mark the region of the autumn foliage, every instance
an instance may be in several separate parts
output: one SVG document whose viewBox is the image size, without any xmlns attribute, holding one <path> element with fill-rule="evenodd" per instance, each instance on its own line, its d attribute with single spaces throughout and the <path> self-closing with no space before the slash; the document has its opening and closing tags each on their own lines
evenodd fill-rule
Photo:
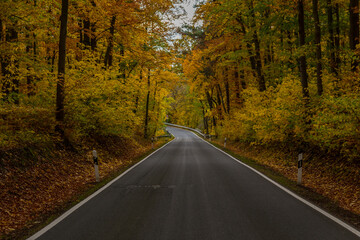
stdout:
<svg viewBox="0 0 360 240">
<path fill-rule="evenodd" d="M 141 135 L 154 136 L 164 118 L 169 81 L 177 76 L 171 73 L 172 56 L 166 40 L 170 25 L 166 23 L 166 19 L 175 14 L 172 8 L 173 2 L 169 0 L 151 1 L 89 1 L 70 1 L 67 27 L 64 92 L 63 102 L 65 115 L 62 125 L 67 139 L 71 142 L 76 142 L 82 138 L 94 135 L 119 134 L 125 136 Z M 8 0 L 1 3 L 0 27 L 1 33 L 0 53 L 1 57 L 0 100 L 0 147 L 15 147 L 40 141 L 45 141 L 54 134 L 55 125 L 59 124 L 54 120 L 58 75 L 57 67 L 59 52 L 58 48 L 61 5 L 61 1 L 24 1 Z"/>
<path fill-rule="evenodd" d="M 351 186 L 360 186 L 357 170 L 360 163 L 360 139 L 359 6 L 359 0 L 299 0 L 295 1 L 275 0 L 221 0 L 193 1 L 197 8 L 193 23 L 178 29 L 178 37 L 171 39 L 173 28 L 171 20 L 180 16 L 176 4 L 181 0 L 2 0 L 0 4 L 0 179 L 0 233 L 10 234 L 17 229 L 32 225 L 34 220 L 46 211 L 47 206 L 61 205 L 71 200 L 71 196 L 91 185 L 91 164 L 83 155 L 96 146 L 109 156 L 103 164 L 106 174 L 130 164 L 130 160 L 149 149 L 151 137 L 163 134 L 163 122 L 167 121 L 201 129 L 207 134 L 221 138 L 227 137 L 234 146 L 267 149 L 287 152 L 292 156 L 304 151 L 312 180 L 305 183 L 310 187 L 340 203 L 345 208 L 360 213 L 359 188 Z M 262 161 L 290 178 L 294 177 L 292 163 L 279 160 L 277 156 Z M 118 139 L 111 146 L 120 145 L 130 152 L 116 154 L 116 148 L 106 149 L 108 139 Z M 334 191 L 320 179 L 340 183 Z M 66 35 L 60 23 L 66 16 Z M 249 152 L 244 154 L 255 158 L 264 159 Z M 322 168 L 326 174 L 316 179 L 319 172 Z M 327 159 L 326 164 L 318 159 Z M 45 195 L 36 196 L 39 191 Z"/>
<path fill-rule="evenodd" d="M 202 128 L 208 134 L 224 136 L 237 141 L 262 145 L 290 145 L 298 147 L 299 152 L 315 148 L 319 151 L 337 153 L 344 161 L 359 162 L 360 151 L 359 132 L 360 101 L 359 94 L 360 88 L 358 72 L 353 67 L 358 61 L 358 49 L 351 49 L 350 43 L 353 36 L 349 36 L 349 30 L 353 25 L 349 19 L 348 1 L 269 1 L 254 0 L 240 1 L 206 1 L 198 7 L 196 18 L 198 23 L 188 27 L 182 31 L 183 38 L 177 42 L 178 51 L 185 53 L 183 59 L 183 71 L 188 80 L 188 98 L 198 115 L 186 114 L 187 118 L 182 118 L 182 112 L 190 106 L 183 107 L 172 116 L 175 121 L 195 127 Z M 303 4 L 305 16 L 305 32 L 301 32 L 299 26 L 300 12 L 299 2 Z M 319 16 L 321 37 L 318 43 L 314 39 L 317 35 L 315 14 Z M 316 54 L 317 46 L 320 46 L 321 58 Z M 305 66 L 299 65 L 299 61 L 305 57 Z M 193 49 L 186 49 L 184 42 L 188 43 Z M 301 35 L 305 36 L 305 43 L 301 44 Z M 319 4 L 318 9 L 314 10 L 314 4 Z"/>
<path fill-rule="evenodd" d="M 182 37 L 174 44 L 182 62 L 179 67 L 184 75 L 183 86 L 173 91 L 177 101 L 172 105 L 177 109 L 169 114 L 171 121 L 188 126 L 201 129 L 222 144 L 226 136 L 230 148 L 296 181 L 296 166 L 297 154 L 304 151 L 304 185 L 323 195 L 328 197 L 345 208 L 359 214 L 360 208 L 360 194 L 358 172 L 360 161 L 360 113 L 359 48 L 359 1 L 329 0 L 268 1 L 256 0 L 227 0 L 225 1 L 205 1 L 199 4 L 193 24 L 185 26 L 180 31 Z"/>
<path fill-rule="evenodd" d="M 91 161 L 87 158 L 87 152 L 96 147 L 100 155 L 107 156 L 102 163 L 103 177 L 129 164 L 133 158 L 142 154 L 149 149 L 151 137 L 164 134 L 163 124 L 170 101 L 167 97 L 169 90 L 178 77 L 172 70 L 173 55 L 168 39 L 172 26 L 170 19 L 179 15 L 172 0 L 87 0 L 39 1 L 5 0 L 0 2 L 0 186 L 0 236 L 33 224 L 32 221 L 42 214 L 47 214 L 70 200 L 75 195 L 87 188 L 93 176 Z M 119 139 L 109 145 L 118 147 L 107 150 L 109 139 Z M 101 141 L 96 145 L 92 143 Z"/>
</svg>

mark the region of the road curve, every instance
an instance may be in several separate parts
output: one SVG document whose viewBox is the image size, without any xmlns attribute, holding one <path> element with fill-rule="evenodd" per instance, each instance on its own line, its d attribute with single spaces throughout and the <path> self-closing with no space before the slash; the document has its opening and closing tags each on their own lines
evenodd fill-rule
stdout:
<svg viewBox="0 0 360 240">
<path fill-rule="evenodd" d="M 360 239 L 359 237 L 282 190 L 253 171 L 235 161 L 188 131 L 174 128 L 167 128 L 177 138 L 144 161 L 43 234 L 38 239 L 79 239 L 162 240 L 230 240 L 234 239 L 249 240 L 283 240 L 299 239 L 304 240 Z"/>
</svg>

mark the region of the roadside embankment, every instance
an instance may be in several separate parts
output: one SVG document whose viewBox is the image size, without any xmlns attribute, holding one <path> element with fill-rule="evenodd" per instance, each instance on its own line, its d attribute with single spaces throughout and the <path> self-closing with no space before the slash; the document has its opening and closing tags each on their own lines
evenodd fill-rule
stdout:
<svg viewBox="0 0 360 240">
<path fill-rule="evenodd" d="M 0 239 L 21 239 L 42 226 L 88 195 L 95 191 L 120 173 L 138 161 L 145 155 L 152 151 L 152 143 L 141 138 L 137 139 L 126 138 L 117 136 L 98 136 L 96 140 L 88 141 L 88 147 L 84 147 L 68 150 L 54 146 L 46 148 L 39 146 L 34 146 L 23 149 L 9 149 L 1 152 L 2 164 L 0 171 Z M 94 164 L 91 155 L 93 149 L 97 150 L 99 157 L 100 183 L 95 182 Z M 162 138 L 154 144 L 154 149 L 168 141 L 168 138 Z"/>
</svg>

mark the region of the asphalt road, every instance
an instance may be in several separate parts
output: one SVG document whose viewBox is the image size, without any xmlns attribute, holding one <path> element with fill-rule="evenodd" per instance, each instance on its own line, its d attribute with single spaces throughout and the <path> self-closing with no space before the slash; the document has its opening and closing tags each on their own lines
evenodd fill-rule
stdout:
<svg viewBox="0 0 360 240">
<path fill-rule="evenodd" d="M 39 237 L 39 239 L 87 239 L 177 240 L 229 240 L 236 239 L 247 240 L 272 239 L 276 240 L 309 239 L 318 240 L 345 239 L 360 239 L 356 235 L 282 190 L 253 171 L 240 164 L 197 137 L 193 133 L 180 129 L 170 128 L 168 130 L 177 138 L 130 171 L 99 194 L 94 197 Z"/>
</svg>

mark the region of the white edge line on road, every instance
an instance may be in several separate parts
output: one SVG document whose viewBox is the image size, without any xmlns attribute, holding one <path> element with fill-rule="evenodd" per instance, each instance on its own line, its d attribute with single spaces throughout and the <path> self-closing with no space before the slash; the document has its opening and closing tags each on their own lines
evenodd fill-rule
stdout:
<svg viewBox="0 0 360 240">
<path fill-rule="evenodd" d="M 92 194 L 85 199 L 80 202 L 67 211 L 49 224 L 33 235 L 26 240 L 34 240 L 38 238 L 56 225 L 64 219 L 83 205 L 96 196 L 122 177 L 137 166 L 146 160 L 154 154 L 160 150 L 165 147 L 170 143 L 173 142 L 174 139 L 164 145 L 160 148 L 156 150 L 134 165 L 128 169 L 120 175 L 108 183 Z"/>
<path fill-rule="evenodd" d="M 242 165 L 248 168 L 267 180 L 298 200 L 302 202 L 317 211 L 335 222 L 348 230 L 354 234 L 360 237 L 360 231 L 357 230 L 351 226 L 339 219 L 327 212 L 306 200 L 289 190 L 271 179 L 257 170 L 249 166 L 242 162 L 238 159 L 234 157 L 222 150 L 210 143 L 203 139 L 193 132 L 191 131 L 193 134 L 208 144 L 221 152 L 237 162 Z"/>
</svg>

